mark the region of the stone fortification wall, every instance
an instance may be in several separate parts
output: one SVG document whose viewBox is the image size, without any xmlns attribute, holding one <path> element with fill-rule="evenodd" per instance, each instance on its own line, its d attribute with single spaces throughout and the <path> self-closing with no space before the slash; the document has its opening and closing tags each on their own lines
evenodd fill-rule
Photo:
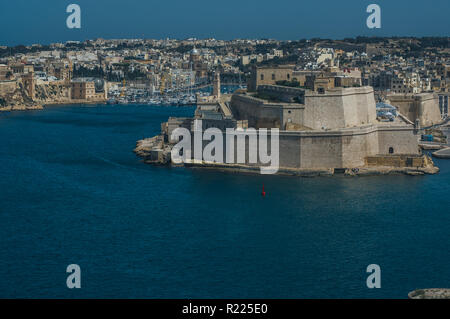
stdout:
<svg viewBox="0 0 450 319">
<path fill-rule="evenodd" d="M 425 158 L 421 156 L 405 155 L 386 155 L 384 156 L 371 156 L 366 158 L 366 165 L 370 167 L 370 166 L 381 167 L 379 166 L 402 167 L 422 167 L 426 164 L 425 162 Z"/>
<path fill-rule="evenodd" d="M 360 129 L 351 129 L 325 132 L 321 131 L 307 132 L 301 132 L 298 137 L 300 141 L 301 147 L 300 168 L 347 168 L 363 166 L 365 157 L 369 155 L 374 155 L 378 153 L 377 132 L 376 127 L 370 125 Z"/>
<path fill-rule="evenodd" d="M 418 144 L 418 136 L 414 134 L 414 129 L 410 126 L 380 126 L 378 129 L 378 139 L 379 149 L 378 154 L 420 154 L 420 150 Z"/>
<path fill-rule="evenodd" d="M 308 90 L 305 95 L 305 112 L 303 125 L 315 129 L 329 129 L 344 128 L 374 123 L 376 119 L 376 108 L 372 87 L 363 87 L 361 88 L 338 88 L 326 91 L 322 94 Z"/>
<path fill-rule="evenodd" d="M 231 103 L 231 110 L 234 117 L 238 120 L 248 120 L 249 127 L 256 128 L 282 128 L 283 122 L 283 112 L 281 104 L 271 103 L 266 102 L 263 100 L 246 95 L 235 94 L 232 98 Z"/>
<path fill-rule="evenodd" d="M 165 124 L 167 125 L 162 125 L 162 129 L 163 133 L 167 135 L 169 143 L 176 143 L 179 141 L 177 140 L 173 140 L 171 139 L 172 133 L 174 130 L 180 127 L 185 128 L 189 130 L 191 130 L 193 120 L 194 119 L 190 118 L 170 117 L 166 123 Z"/>
<path fill-rule="evenodd" d="M 287 123 L 291 123 L 298 124 L 303 127 L 316 130 L 347 128 L 369 124 L 374 124 L 376 120 L 376 107 L 372 88 L 368 87 L 360 88 L 341 88 L 327 91 L 322 94 L 310 91 L 306 91 L 303 104 L 276 102 L 271 102 L 247 95 L 237 94 L 233 95 L 231 102 L 231 107 L 234 117 L 239 120 L 248 119 L 250 127 L 259 128 L 266 128 L 277 127 L 281 129 L 285 129 Z"/>
<path fill-rule="evenodd" d="M 403 154 L 414 155 L 420 155 L 417 138 L 412 127 L 382 127 L 374 125 L 367 125 L 363 127 L 331 131 L 279 131 L 279 166 L 286 168 L 318 169 L 339 168 L 352 168 L 366 166 L 366 157 L 381 155 L 399 155 Z M 257 163 L 250 163 L 249 153 L 250 137 L 246 135 L 244 151 L 245 155 L 245 161 L 239 164 L 253 165 L 257 166 L 261 165 L 259 158 Z M 234 148 L 234 162 L 237 163 L 238 142 L 235 137 Z M 224 161 L 227 155 L 227 149 L 224 145 L 223 156 Z M 195 144 L 194 137 L 191 142 L 193 155 Z M 210 141 L 202 141 L 203 150 Z M 250 150 L 255 154 L 259 153 L 257 148 Z M 268 148 L 270 153 L 270 139 L 268 140 Z M 226 137 L 224 133 L 223 140 L 225 145 Z M 389 153 L 392 146 L 394 153 Z"/>
<path fill-rule="evenodd" d="M 438 97 L 436 94 L 430 93 L 423 93 L 421 94 L 392 94 L 387 96 L 387 98 L 390 102 L 390 103 L 398 108 L 400 113 L 406 116 L 410 121 L 414 122 L 419 119 L 421 126 L 427 126 L 435 124 L 441 122 L 441 116 L 439 108 Z"/>
</svg>

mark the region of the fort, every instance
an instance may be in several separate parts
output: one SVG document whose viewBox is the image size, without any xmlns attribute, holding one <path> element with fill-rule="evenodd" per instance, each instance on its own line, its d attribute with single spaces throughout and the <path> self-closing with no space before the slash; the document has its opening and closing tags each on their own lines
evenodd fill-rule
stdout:
<svg viewBox="0 0 450 319">
<path fill-rule="evenodd" d="M 215 96 L 205 100 L 199 99 L 194 117 L 181 119 L 170 118 L 168 122 L 163 124 L 160 136 L 138 142 L 136 153 L 144 158 L 148 163 L 170 164 L 170 152 L 177 141 L 171 138 L 173 129 L 180 126 L 193 130 L 193 121 L 201 119 L 203 128 L 216 127 L 223 131 L 229 128 L 240 128 L 245 132 L 249 127 L 259 129 L 279 128 L 279 159 L 280 173 L 296 175 L 325 174 L 344 173 L 350 175 L 397 173 L 401 172 L 414 175 L 438 172 L 431 159 L 423 154 L 418 144 L 418 127 L 402 117 L 397 117 L 392 121 L 387 122 L 378 120 L 373 88 L 369 87 L 337 87 L 325 89 L 319 87 L 314 91 L 301 88 L 267 84 L 253 85 L 253 91 L 239 90 L 232 95 Z M 188 162 L 186 166 L 252 171 L 265 164 L 261 162 L 253 163 L 249 152 L 258 152 L 258 149 L 250 148 L 248 138 L 244 144 L 246 154 L 244 163 L 230 164 L 207 162 Z M 196 148 L 196 141 L 192 140 L 192 149 Z M 229 150 L 223 149 L 224 156 Z M 201 147 L 206 147 L 203 140 Z"/>
</svg>

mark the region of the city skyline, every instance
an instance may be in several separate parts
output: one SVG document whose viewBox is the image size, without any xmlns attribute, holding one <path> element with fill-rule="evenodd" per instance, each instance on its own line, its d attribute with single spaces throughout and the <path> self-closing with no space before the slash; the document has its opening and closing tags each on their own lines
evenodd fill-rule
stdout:
<svg viewBox="0 0 450 319">
<path fill-rule="evenodd" d="M 156 39 L 169 38 L 183 39 L 190 38 L 213 38 L 226 40 L 241 38 L 257 39 L 268 38 L 280 40 L 291 40 L 317 38 L 340 39 L 359 36 L 412 36 L 416 37 L 433 36 L 448 36 L 450 23 L 446 16 L 446 0 L 435 0 L 431 6 L 417 0 L 389 2 L 382 0 L 374 2 L 381 6 L 382 27 L 378 29 L 369 29 L 366 25 L 367 16 L 366 7 L 375 1 L 359 1 L 353 0 L 342 3 L 327 1 L 322 3 L 278 1 L 276 7 L 267 1 L 247 1 L 243 3 L 233 0 L 221 5 L 201 0 L 194 3 L 175 0 L 164 3 L 149 3 L 135 0 L 131 0 L 125 5 L 117 0 L 89 2 L 85 0 L 51 3 L 47 0 L 37 2 L 19 1 L 4 4 L 0 18 L 0 26 L 7 31 L 3 35 L 0 44 L 9 46 L 53 43 L 73 40 L 80 41 L 97 38 L 152 38 Z M 66 8 L 71 2 L 81 6 L 81 29 L 69 29 L 66 25 L 67 16 Z"/>
</svg>

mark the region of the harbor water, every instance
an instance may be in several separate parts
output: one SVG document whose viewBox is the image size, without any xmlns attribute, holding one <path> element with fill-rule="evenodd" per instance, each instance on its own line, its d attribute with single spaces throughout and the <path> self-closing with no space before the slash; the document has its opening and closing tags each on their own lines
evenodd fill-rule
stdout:
<svg viewBox="0 0 450 319">
<path fill-rule="evenodd" d="M 159 134 L 161 123 L 171 116 L 193 116 L 194 107 L 172 107 L 133 105 L 72 105 L 51 107 L 38 111 L 0 113 L 0 297 L 67 298 L 286 298 L 406 298 L 409 291 L 419 288 L 450 287 L 450 198 L 450 161 L 434 159 L 441 171 L 438 175 L 420 176 L 334 177 L 304 178 L 281 176 L 244 175 L 215 171 L 145 165 L 132 151 L 137 140 Z M 66 268 L 70 263 L 81 266 L 81 289 L 68 289 Z M 368 289 L 366 267 L 377 263 L 381 268 L 381 289 Z M 260 196 L 263 184 L 266 196 Z"/>
</svg>

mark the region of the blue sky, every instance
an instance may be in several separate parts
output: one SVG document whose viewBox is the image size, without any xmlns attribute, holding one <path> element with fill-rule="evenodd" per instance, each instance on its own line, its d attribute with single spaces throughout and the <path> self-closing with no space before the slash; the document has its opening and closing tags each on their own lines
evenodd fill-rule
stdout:
<svg viewBox="0 0 450 319">
<path fill-rule="evenodd" d="M 70 40 L 82 40 L 100 37 L 109 38 L 176 38 L 181 39 L 190 37 L 226 39 L 243 38 L 273 38 L 283 40 L 319 37 L 324 38 L 341 38 L 361 35 L 372 36 L 450 36 L 450 0 L 373 0 L 369 1 L 363 0 L 229 0 L 223 1 L 209 0 L 28 0 L 2 1 L 0 8 L 0 45 L 9 45 L 58 42 Z M 82 12 L 82 28 L 78 30 L 66 28 L 66 7 L 72 3 L 80 5 Z M 382 28 L 370 30 L 366 26 L 367 13 L 365 8 L 372 3 L 380 4 L 382 11 Z"/>
</svg>

